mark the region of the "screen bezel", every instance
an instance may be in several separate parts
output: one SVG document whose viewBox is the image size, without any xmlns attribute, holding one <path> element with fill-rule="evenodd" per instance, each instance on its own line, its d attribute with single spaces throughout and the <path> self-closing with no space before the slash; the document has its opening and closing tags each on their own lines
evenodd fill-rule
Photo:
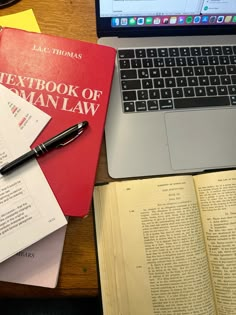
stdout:
<svg viewBox="0 0 236 315">
<path fill-rule="evenodd" d="M 134 27 L 136 26 L 128 27 L 118 27 L 116 28 L 111 26 L 111 17 L 101 18 L 100 15 L 100 9 L 99 0 L 95 0 L 96 10 L 96 29 L 98 38 L 103 37 L 139 37 L 167 36 L 182 36 L 205 35 L 229 35 L 236 34 L 236 24 L 222 25 L 216 25 L 212 26 L 208 24 L 206 25 L 201 25 L 193 26 L 195 25 L 187 26 L 152 26 Z"/>
</svg>

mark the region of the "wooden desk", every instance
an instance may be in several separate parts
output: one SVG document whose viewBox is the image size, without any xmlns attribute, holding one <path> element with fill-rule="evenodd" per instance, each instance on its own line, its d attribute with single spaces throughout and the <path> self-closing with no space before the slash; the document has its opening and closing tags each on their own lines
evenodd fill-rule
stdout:
<svg viewBox="0 0 236 315">
<path fill-rule="evenodd" d="M 12 283 L 0 282 L 0 297 L 60 297 L 64 296 L 71 297 L 94 296 L 98 295 L 98 283 L 94 235 L 93 214 L 90 210 L 90 215 L 86 218 L 82 219 L 76 218 L 70 218 L 64 248 L 58 285 L 56 289 L 51 289 L 29 286 L 18 285 Z M 97 41 L 96 32 L 95 7 L 95 0 L 22 0 L 11 7 L 0 10 L 0 15 L 5 15 L 29 9 L 33 9 L 35 15 L 42 33 L 44 33 L 93 42 Z M 97 182 L 110 180 L 107 174 L 106 165 L 105 147 L 103 142 L 98 170 L 97 171 Z"/>
</svg>

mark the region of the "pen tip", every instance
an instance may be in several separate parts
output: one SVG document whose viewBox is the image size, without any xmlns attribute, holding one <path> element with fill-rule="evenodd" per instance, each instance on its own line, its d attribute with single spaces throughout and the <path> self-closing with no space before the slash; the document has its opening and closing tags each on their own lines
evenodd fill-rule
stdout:
<svg viewBox="0 0 236 315">
<path fill-rule="evenodd" d="M 82 130 L 86 128 L 88 125 L 88 121 L 83 121 L 77 124 L 77 126 L 78 130 Z"/>
<path fill-rule="evenodd" d="M 87 127 L 88 125 L 88 121 L 83 121 L 82 124 L 83 127 Z"/>
</svg>

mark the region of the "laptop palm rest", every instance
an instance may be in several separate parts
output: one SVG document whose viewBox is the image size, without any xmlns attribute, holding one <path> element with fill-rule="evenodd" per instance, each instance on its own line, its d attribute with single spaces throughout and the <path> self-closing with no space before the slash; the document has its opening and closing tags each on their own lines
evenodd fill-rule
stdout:
<svg viewBox="0 0 236 315">
<path fill-rule="evenodd" d="M 235 109 L 201 110 L 194 110 L 186 112 L 182 111 L 169 113 L 166 112 L 165 119 L 170 156 L 171 164 L 174 170 L 194 169 L 198 168 L 203 170 L 208 168 L 229 167 L 235 165 L 236 159 L 236 107 Z"/>
</svg>

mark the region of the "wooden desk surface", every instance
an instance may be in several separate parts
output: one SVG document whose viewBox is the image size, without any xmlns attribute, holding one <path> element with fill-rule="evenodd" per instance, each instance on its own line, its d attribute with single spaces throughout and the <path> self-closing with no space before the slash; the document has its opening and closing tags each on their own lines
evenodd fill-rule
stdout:
<svg viewBox="0 0 236 315">
<path fill-rule="evenodd" d="M 31 286 L 18 285 L 12 283 L 0 282 L 0 297 L 64 297 L 96 296 L 98 293 L 98 282 L 94 233 L 93 214 L 91 210 L 89 216 L 83 219 L 77 218 L 70 218 L 67 231 L 58 284 L 57 289 L 50 289 Z M 0 16 L 10 14 L 29 9 L 33 9 L 36 18 L 42 33 L 44 33 L 61 36 L 74 39 L 79 39 L 96 43 L 97 38 L 96 33 L 95 6 L 95 0 L 23 0 L 10 7 L 0 10 Z M 109 180 L 106 165 L 105 146 L 103 141 L 101 152 L 100 160 L 97 172 L 97 182 L 105 181 Z"/>
</svg>

